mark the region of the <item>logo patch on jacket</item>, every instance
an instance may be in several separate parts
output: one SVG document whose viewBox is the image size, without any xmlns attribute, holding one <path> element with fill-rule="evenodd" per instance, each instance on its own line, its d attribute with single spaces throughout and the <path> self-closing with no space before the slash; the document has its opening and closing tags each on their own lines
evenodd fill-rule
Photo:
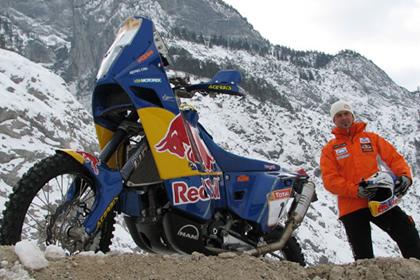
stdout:
<svg viewBox="0 0 420 280">
<path fill-rule="evenodd" d="M 342 144 L 337 144 L 333 146 L 333 149 L 337 149 L 343 147 L 347 146 L 346 145 L 346 143 L 340 143 Z"/>
<path fill-rule="evenodd" d="M 361 148 L 362 152 L 373 152 L 373 148 L 371 143 L 361 143 Z"/>
<path fill-rule="evenodd" d="M 367 143 L 371 143 L 370 138 L 366 137 L 361 137 L 360 139 L 360 143 L 364 144 Z"/>
<path fill-rule="evenodd" d="M 348 151 L 346 147 L 344 147 L 342 148 L 336 149 L 335 151 L 338 156 L 342 155 L 346 153 L 348 153 Z"/>
<path fill-rule="evenodd" d="M 350 156 L 346 147 L 342 147 L 344 148 L 335 149 L 335 153 L 336 153 L 338 161 L 340 159 L 341 159 L 345 158 L 349 156 Z"/>
</svg>

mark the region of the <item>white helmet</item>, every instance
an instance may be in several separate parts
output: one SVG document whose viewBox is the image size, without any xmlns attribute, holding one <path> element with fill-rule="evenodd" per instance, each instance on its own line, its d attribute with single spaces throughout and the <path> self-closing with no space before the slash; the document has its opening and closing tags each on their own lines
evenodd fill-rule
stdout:
<svg viewBox="0 0 420 280">
<path fill-rule="evenodd" d="M 369 188 L 376 188 L 377 190 L 374 196 L 368 200 L 368 204 L 371 214 L 376 217 L 386 212 L 391 209 L 397 205 L 400 199 L 394 193 L 395 177 L 392 173 L 383 171 L 379 171 L 366 180 Z"/>
</svg>

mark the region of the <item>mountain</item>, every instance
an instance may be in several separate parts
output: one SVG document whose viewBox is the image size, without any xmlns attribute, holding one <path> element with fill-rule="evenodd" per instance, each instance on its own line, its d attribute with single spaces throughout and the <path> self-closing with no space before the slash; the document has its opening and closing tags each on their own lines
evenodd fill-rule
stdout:
<svg viewBox="0 0 420 280">
<path fill-rule="evenodd" d="M 352 101 L 358 119 L 369 122 L 368 129 L 379 133 L 394 144 L 410 163 L 415 175 L 420 166 L 420 145 L 419 94 L 410 92 L 394 83 L 374 62 L 348 49 L 334 55 L 313 51 L 298 51 L 269 43 L 234 9 L 218 0 L 174 1 L 164 0 L 116 1 L 112 0 L 70 1 L 1 1 L 3 8 L 0 12 L 0 47 L 13 50 L 38 63 L 34 64 L 10 52 L 2 51 L 0 69 L 2 101 L 0 115 L 1 166 L 0 171 L 0 195 L 6 195 L 18 177 L 34 162 L 60 146 L 80 146 L 90 151 L 97 150 L 89 114 L 75 101 L 70 92 L 87 107 L 96 71 L 102 56 L 111 43 L 117 26 L 129 15 L 139 14 L 151 17 L 166 41 L 174 61 L 173 69 L 187 73 L 194 79 L 200 80 L 211 77 L 219 68 L 237 68 L 243 75 L 242 85 L 249 95 L 244 99 L 226 96 L 197 96 L 189 101 L 199 110 L 200 120 L 217 142 L 227 149 L 242 155 L 270 160 L 290 169 L 304 167 L 316 182 L 319 201 L 313 204 L 297 234 L 310 264 L 330 262 L 341 263 L 351 261 L 351 254 L 342 225 L 338 222 L 335 197 L 323 189 L 318 165 L 321 147 L 331 138 L 332 123 L 329 114 L 329 105 L 340 98 Z M 375 254 L 398 256 L 398 247 L 383 233 L 374 227 Z M 420 225 L 420 191 L 414 186 L 401 204 Z M 121 226 L 115 248 L 128 247 L 125 232 Z M 81 119 L 77 133 L 71 133 L 71 123 Z M 34 76 L 37 71 L 50 73 L 40 81 Z M 51 127 L 58 119 L 64 126 Z M 45 104 L 34 106 L 27 100 Z M 20 62 L 21 67 L 11 67 L 16 61 Z M 55 76 L 39 64 L 62 77 Z M 44 118 L 36 124 L 38 114 Z M 420 178 L 416 174 L 414 183 Z"/>
<path fill-rule="evenodd" d="M 2 186 L 1 190 L 3 194 L 7 185 L 11 186 L 15 184 L 21 175 L 36 161 L 53 153 L 55 148 L 68 147 L 94 150 L 96 146 L 91 116 L 69 91 L 67 85 L 63 79 L 41 66 L 11 51 L 0 49 L 0 141 L 1 145 L 0 156 L 1 167 L 0 172 Z"/>
</svg>

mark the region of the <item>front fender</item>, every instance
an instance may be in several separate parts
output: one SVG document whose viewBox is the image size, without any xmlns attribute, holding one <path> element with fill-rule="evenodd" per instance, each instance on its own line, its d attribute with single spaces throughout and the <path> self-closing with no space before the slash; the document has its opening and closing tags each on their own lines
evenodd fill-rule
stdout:
<svg viewBox="0 0 420 280">
<path fill-rule="evenodd" d="M 106 166 L 106 164 L 101 162 L 98 158 L 91 154 L 83 151 L 66 149 L 56 150 L 56 153 L 64 153 L 76 160 L 86 169 L 94 180 L 95 188 L 95 200 L 91 211 L 85 220 L 84 225 L 86 231 L 89 235 L 99 229 L 107 215 L 115 204 L 122 189 L 122 177 L 119 171 L 112 170 Z M 70 187 L 66 195 L 66 199 L 70 200 L 74 198 L 75 192 L 74 188 Z"/>
</svg>

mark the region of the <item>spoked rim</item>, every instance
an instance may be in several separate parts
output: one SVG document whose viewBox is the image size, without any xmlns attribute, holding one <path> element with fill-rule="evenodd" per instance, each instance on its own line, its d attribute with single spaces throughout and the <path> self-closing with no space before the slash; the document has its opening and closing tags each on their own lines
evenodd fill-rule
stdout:
<svg viewBox="0 0 420 280">
<path fill-rule="evenodd" d="M 61 247 L 65 250 L 67 254 L 73 254 L 79 251 L 84 251 L 91 240 L 87 240 L 83 228 L 83 223 L 92 208 L 95 197 L 95 189 L 89 178 L 80 174 L 61 174 L 51 179 L 45 184 L 39 190 L 33 198 L 27 210 L 22 228 L 21 239 L 36 240 L 37 244 L 43 249 L 49 245 L 56 245 Z M 70 187 L 74 192 L 73 199 L 70 200 L 66 198 Z"/>
</svg>

